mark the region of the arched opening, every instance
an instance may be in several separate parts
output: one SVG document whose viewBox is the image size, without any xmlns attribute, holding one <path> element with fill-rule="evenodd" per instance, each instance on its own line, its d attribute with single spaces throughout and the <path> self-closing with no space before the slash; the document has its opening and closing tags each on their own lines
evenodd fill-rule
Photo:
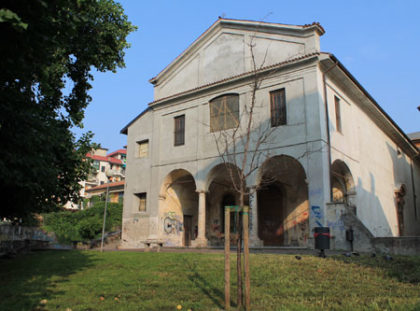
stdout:
<svg viewBox="0 0 420 311">
<path fill-rule="evenodd" d="M 232 128 L 237 127 L 239 122 L 239 94 L 225 94 L 212 99 L 209 103 L 210 111 L 210 131 L 213 132 L 224 130 Z"/>
<path fill-rule="evenodd" d="M 399 236 L 403 236 L 405 232 L 404 231 L 405 227 L 404 226 L 404 215 L 405 197 L 407 193 L 407 188 L 405 184 L 401 184 L 394 192 L 395 196 L 395 201 L 397 212 L 397 217 L 399 233 Z"/>
<path fill-rule="evenodd" d="M 333 201 L 337 203 L 345 203 L 349 204 L 349 196 L 355 194 L 354 181 L 351 173 L 348 167 L 343 161 L 339 160 L 335 160 L 331 167 L 332 181 L 332 186 Z"/>
<path fill-rule="evenodd" d="M 306 181 L 306 175 L 302 166 L 296 159 L 283 155 L 273 157 L 265 161 L 259 172 L 259 181 L 257 195 L 258 217 L 258 234 L 265 246 L 306 246 L 309 233 L 309 216 L 308 189 Z"/>
<path fill-rule="evenodd" d="M 206 223 L 208 224 L 206 229 L 207 237 L 210 245 L 215 246 L 222 246 L 224 241 L 224 226 L 225 222 L 224 217 L 224 207 L 228 205 L 239 205 L 239 196 L 235 186 L 238 185 L 239 180 L 238 175 L 239 171 L 236 166 L 229 164 L 219 164 L 210 171 L 207 178 L 207 186 L 208 192 L 206 204 Z M 233 212 L 230 219 L 231 232 L 235 232 L 236 228 L 234 225 L 236 217 Z M 248 204 L 248 198 L 246 198 L 245 204 Z"/>
<path fill-rule="evenodd" d="M 198 195 L 196 191 L 196 186 L 194 178 L 188 171 L 181 169 L 177 169 L 168 174 L 165 178 L 160 190 L 160 215 L 163 226 L 163 233 L 168 245 L 179 246 L 190 246 L 192 240 L 196 239 L 196 233 L 198 226 Z"/>
</svg>

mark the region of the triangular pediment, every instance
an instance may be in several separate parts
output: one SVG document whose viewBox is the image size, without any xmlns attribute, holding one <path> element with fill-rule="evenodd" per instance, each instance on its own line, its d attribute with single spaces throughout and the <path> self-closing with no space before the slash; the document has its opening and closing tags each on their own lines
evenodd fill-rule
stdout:
<svg viewBox="0 0 420 311">
<path fill-rule="evenodd" d="M 267 66 L 310 53 L 319 52 L 319 36 L 325 33 L 319 24 L 299 26 L 226 19 L 219 19 L 180 55 L 155 77 L 149 81 L 155 85 L 155 100 L 218 81 L 253 70 L 253 59 L 257 67 Z"/>
</svg>

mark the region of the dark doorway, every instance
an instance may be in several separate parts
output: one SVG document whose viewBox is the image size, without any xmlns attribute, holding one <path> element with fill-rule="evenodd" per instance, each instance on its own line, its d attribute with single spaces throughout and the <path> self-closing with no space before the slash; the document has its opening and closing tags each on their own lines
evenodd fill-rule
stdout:
<svg viewBox="0 0 420 311">
<path fill-rule="evenodd" d="M 191 246 L 191 242 L 193 234 L 192 221 L 192 216 L 188 215 L 184 215 L 184 246 L 187 247 Z"/>
<path fill-rule="evenodd" d="M 260 239 L 264 241 L 264 246 L 280 246 L 284 245 L 284 220 L 285 216 L 284 205 L 284 192 L 280 183 L 274 183 L 263 187 L 263 188 L 258 191 L 257 197 L 258 203 L 258 231 Z"/>
<path fill-rule="evenodd" d="M 232 206 L 236 205 L 236 201 L 234 195 L 229 193 L 224 195 L 222 201 L 220 209 L 221 211 L 221 222 L 222 226 L 221 228 L 223 233 L 224 233 L 225 227 L 225 206 Z M 234 212 L 230 213 L 230 232 L 232 233 L 236 233 L 236 228 L 235 223 L 236 217 Z"/>
</svg>

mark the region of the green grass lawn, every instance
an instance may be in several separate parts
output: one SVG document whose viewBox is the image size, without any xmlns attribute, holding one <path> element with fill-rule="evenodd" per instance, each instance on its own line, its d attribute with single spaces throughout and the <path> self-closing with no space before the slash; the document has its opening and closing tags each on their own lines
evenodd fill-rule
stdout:
<svg viewBox="0 0 420 311">
<path fill-rule="evenodd" d="M 0 259 L 0 310 L 177 310 L 177 305 L 181 305 L 183 310 L 222 310 L 224 301 L 224 263 L 223 254 L 107 252 L 103 253 L 92 251 L 50 251 L 27 254 L 13 259 Z M 343 256 L 330 257 L 325 259 L 312 256 L 302 256 L 301 261 L 290 255 L 252 254 L 251 259 L 252 310 L 420 310 L 420 257 L 397 257 L 392 261 L 386 261 L 380 257 L 372 258 L 364 256 L 347 258 Z M 232 285 L 232 305 L 235 300 L 236 284 Z M 236 258 L 232 254 L 232 262 Z M 237 277 L 233 273 L 232 280 Z"/>
</svg>

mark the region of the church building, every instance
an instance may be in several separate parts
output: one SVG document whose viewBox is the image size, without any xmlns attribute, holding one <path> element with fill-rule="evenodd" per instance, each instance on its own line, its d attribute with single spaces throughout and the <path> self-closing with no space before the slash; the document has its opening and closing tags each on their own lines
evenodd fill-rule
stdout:
<svg viewBox="0 0 420 311">
<path fill-rule="evenodd" d="M 420 236 L 420 152 L 407 136 L 335 56 L 320 49 L 320 37 L 326 32 L 320 24 L 293 25 L 220 18 L 151 81 L 154 87 L 154 101 L 120 131 L 127 135 L 127 162 L 124 198 L 122 248 L 139 248 L 155 244 L 170 247 L 216 247 L 224 244 L 224 206 L 240 204 L 232 172 L 240 171 L 238 165 L 222 155 L 217 139 L 248 130 L 251 136 L 247 168 L 245 204 L 250 207 L 250 247 L 273 247 L 284 246 L 313 248 L 314 227 L 330 227 L 332 248 L 369 250 L 372 237 Z M 239 141 L 232 140 L 228 150 L 235 150 L 234 156 L 243 159 L 243 146 L 236 145 Z M 249 103 L 254 103 L 252 127 L 247 127 L 250 116 Z M 349 241 L 350 230 L 353 234 L 353 241 Z M 253 165 L 250 159 L 259 159 Z"/>
</svg>

